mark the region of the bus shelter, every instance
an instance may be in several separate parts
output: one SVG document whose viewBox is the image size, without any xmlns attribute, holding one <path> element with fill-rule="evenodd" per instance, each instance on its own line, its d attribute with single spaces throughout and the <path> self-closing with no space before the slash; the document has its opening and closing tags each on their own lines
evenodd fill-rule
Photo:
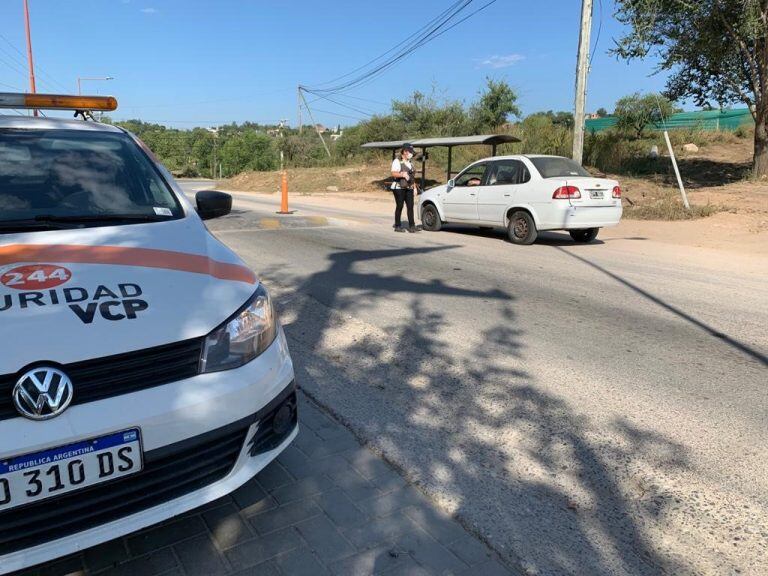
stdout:
<svg viewBox="0 0 768 576">
<path fill-rule="evenodd" d="M 476 145 L 487 145 L 491 147 L 492 157 L 496 155 L 498 144 L 520 142 L 519 138 L 504 134 L 497 135 L 476 135 L 470 136 L 426 138 L 413 140 L 386 141 L 380 142 L 370 142 L 363 144 L 361 148 L 391 150 L 393 160 L 396 156 L 396 151 L 409 144 L 416 149 L 421 149 L 421 187 L 424 188 L 426 177 L 426 165 L 428 157 L 427 150 L 432 147 L 445 147 L 448 151 L 447 171 L 446 180 L 450 180 L 453 174 L 452 169 L 452 149 L 457 146 Z"/>
</svg>

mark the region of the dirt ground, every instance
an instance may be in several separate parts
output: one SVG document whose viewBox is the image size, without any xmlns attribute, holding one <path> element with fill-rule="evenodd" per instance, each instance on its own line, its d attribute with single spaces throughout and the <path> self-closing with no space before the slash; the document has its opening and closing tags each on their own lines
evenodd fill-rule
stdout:
<svg viewBox="0 0 768 576">
<path fill-rule="evenodd" d="M 748 178 L 751 153 L 751 140 L 734 138 L 727 142 L 702 147 L 698 153 L 680 153 L 679 162 L 682 176 L 690 202 L 697 207 L 714 207 L 712 216 L 686 220 L 667 221 L 647 219 L 633 213 L 636 206 L 649 207 L 654 204 L 682 203 L 673 173 L 644 176 L 608 175 L 622 183 L 625 213 L 619 228 L 604 231 L 600 236 L 621 237 L 641 237 L 679 246 L 692 246 L 739 252 L 746 255 L 768 255 L 768 181 L 757 181 Z M 358 206 L 364 210 L 386 212 L 390 210 L 391 195 L 386 189 L 387 162 L 344 167 L 288 169 L 289 192 L 293 198 L 329 206 Z M 271 194 L 279 192 L 280 176 L 279 172 L 248 172 L 219 183 L 222 189 Z M 431 175 L 436 176 L 439 171 L 432 167 Z"/>
</svg>

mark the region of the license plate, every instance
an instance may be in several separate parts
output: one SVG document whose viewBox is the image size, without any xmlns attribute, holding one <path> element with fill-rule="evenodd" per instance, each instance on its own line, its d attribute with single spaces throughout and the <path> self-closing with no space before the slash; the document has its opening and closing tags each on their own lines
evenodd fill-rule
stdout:
<svg viewBox="0 0 768 576">
<path fill-rule="evenodd" d="M 57 496 L 139 472 L 143 466 L 140 429 L 130 429 L 124 431 L 55 448 L 0 460 L 0 511 Z"/>
<path fill-rule="evenodd" d="M 603 197 L 603 191 L 601 190 L 590 190 L 590 198 L 593 199 L 602 199 Z"/>
</svg>

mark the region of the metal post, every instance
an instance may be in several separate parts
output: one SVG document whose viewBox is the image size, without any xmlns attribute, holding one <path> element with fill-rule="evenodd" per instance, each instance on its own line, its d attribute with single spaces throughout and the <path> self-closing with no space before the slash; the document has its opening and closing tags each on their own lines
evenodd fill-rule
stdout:
<svg viewBox="0 0 768 576">
<path fill-rule="evenodd" d="M 422 158 L 421 189 L 423 192 L 425 184 L 426 166 L 427 158 L 426 151 L 426 147 L 422 147 Z"/>
<path fill-rule="evenodd" d="M 586 96 L 591 26 L 593 0 L 582 0 L 581 27 L 580 31 L 577 61 L 574 122 L 574 134 L 572 156 L 577 163 L 582 164 L 584 137 Z"/>
<path fill-rule="evenodd" d="M 451 179 L 452 156 L 452 148 L 450 145 L 448 148 L 447 175 L 447 177 L 446 182 Z"/>
<path fill-rule="evenodd" d="M 668 132 L 665 129 L 664 134 L 665 140 L 669 151 L 673 166 L 676 176 L 680 192 L 686 209 L 690 211 L 690 206 L 687 197 L 683 184 L 674 152 L 674 151 L 669 138 Z"/>
<path fill-rule="evenodd" d="M 494 144 L 492 146 L 492 156 L 495 157 L 497 153 L 497 146 L 498 145 Z"/>
<path fill-rule="evenodd" d="M 24 0 L 24 7 L 25 25 L 27 45 L 29 71 L 30 87 L 31 93 L 36 93 L 36 86 L 34 70 L 33 55 L 31 40 L 30 22 L 29 15 L 28 0 Z M 35 117 L 39 116 L 36 108 L 33 112 Z"/>
</svg>

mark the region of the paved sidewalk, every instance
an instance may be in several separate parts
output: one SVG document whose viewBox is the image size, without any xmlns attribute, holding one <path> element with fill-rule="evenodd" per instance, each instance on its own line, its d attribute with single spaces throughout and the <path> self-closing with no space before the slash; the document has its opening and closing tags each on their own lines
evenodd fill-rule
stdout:
<svg viewBox="0 0 768 576">
<path fill-rule="evenodd" d="M 113 576 L 211 576 L 227 574 L 269 576 L 372 575 L 445 575 L 490 576 L 511 574 L 484 545 L 407 484 L 395 470 L 363 446 L 347 429 L 325 414 L 302 394 L 300 398 L 301 431 L 296 441 L 280 458 L 237 492 L 182 517 L 24 573 L 30 576 L 96 575 Z"/>
</svg>

